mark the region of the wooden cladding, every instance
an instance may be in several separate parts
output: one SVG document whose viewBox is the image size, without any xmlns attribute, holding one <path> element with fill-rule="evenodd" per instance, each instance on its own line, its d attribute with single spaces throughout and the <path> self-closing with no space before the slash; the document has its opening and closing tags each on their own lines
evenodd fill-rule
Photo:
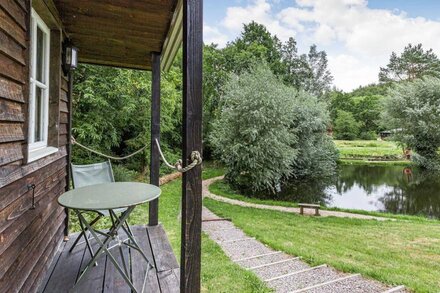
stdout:
<svg viewBox="0 0 440 293">
<path fill-rule="evenodd" d="M 67 162 L 66 158 L 67 128 L 67 91 L 66 81 L 61 72 L 61 31 L 53 28 L 51 39 L 59 41 L 51 46 L 51 80 L 59 80 L 50 84 L 51 143 L 58 148 L 58 152 L 30 163 L 26 163 L 27 147 L 27 135 L 29 87 L 29 63 L 28 28 L 31 9 L 29 0 L 0 0 L 0 201 L 0 292 L 35 292 L 61 241 L 64 229 L 65 211 L 57 202 L 58 196 L 63 193 L 66 187 Z M 31 209 L 33 196 L 35 199 L 35 209 Z M 35 184 L 34 194 L 28 185 Z M 43 3 L 42 0 L 33 0 L 34 4 Z M 44 0 L 46 4 L 52 1 Z"/>
</svg>

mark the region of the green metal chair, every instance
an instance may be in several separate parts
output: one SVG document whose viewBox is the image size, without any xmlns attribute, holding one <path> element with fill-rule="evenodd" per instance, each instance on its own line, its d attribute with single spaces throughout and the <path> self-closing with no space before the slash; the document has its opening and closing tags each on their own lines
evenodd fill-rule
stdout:
<svg viewBox="0 0 440 293">
<path fill-rule="evenodd" d="M 73 185 L 74 188 L 78 188 L 86 186 L 100 184 L 104 183 L 115 182 L 112 168 L 110 160 L 106 162 L 84 165 L 71 165 L 71 170 Z M 79 221 L 82 231 L 73 244 L 69 251 L 72 252 L 75 247 L 78 243 L 81 238 L 83 238 L 92 256 L 93 256 L 93 251 L 89 241 L 89 238 L 87 234 L 87 228 L 82 226 L 81 221 Z M 112 223 L 114 223 L 114 219 L 108 210 L 97 210 L 93 211 L 98 215 L 90 222 L 91 226 L 92 226 L 98 222 L 101 218 L 106 217 L 111 217 Z M 116 213 L 120 213 L 125 211 L 127 209 L 123 208 L 113 211 Z"/>
</svg>

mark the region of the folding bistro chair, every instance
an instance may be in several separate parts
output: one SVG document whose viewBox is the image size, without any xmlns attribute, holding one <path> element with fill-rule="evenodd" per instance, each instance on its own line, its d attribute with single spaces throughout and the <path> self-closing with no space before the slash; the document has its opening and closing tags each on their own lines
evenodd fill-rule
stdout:
<svg viewBox="0 0 440 293">
<path fill-rule="evenodd" d="M 100 184 L 104 183 L 115 182 L 111 164 L 109 160 L 106 162 L 98 163 L 86 165 L 71 165 L 73 187 L 78 188 L 86 186 Z M 78 242 L 83 236 L 92 257 L 94 256 L 89 240 L 87 233 L 87 228 L 82 225 L 81 221 L 79 221 L 82 231 L 73 244 L 69 251 L 71 253 Z M 96 210 L 97 217 L 91 221 L 90 224 L 92 226 L 98 222 L 102 217 L 106 217 L 110 216 L 113 224 L 114 224 L 114 220 L 112 216 L 108 210 Z M 127 208 L 123 208 L 113 211 L 117 213 L 124 212 Z"/>
</svg>

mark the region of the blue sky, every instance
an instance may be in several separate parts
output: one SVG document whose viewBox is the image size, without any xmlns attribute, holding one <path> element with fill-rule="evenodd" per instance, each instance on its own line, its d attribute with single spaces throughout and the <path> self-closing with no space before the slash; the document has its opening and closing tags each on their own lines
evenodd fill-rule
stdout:
<svg viewBox="0 0 440 293">
<path fill-rule="evenodd" d="M 316 44 L 320 49 L 325 50 L 328 54 L 330 68 L 334 77 L 334 85 L 339 88 L 348 91 L 361 85 L 377 82 L 377 76 L 380 66 L 385 66 L 392 51 L 400 52 L 407 43 L 422 43 L 425 48 L 432 48 L 440 56 L 440 0 L 279 0 L 232 0 L 226 1 L 204 0 L 204 35 L 205 43 L 217 43 L 221 47 L 238 36 L 243 24 L 253 20 L 263 24 L 283 41 L 292 35 L 297 40 L 300 53 L 305 53 L 311 44 Z"/>
</svg>

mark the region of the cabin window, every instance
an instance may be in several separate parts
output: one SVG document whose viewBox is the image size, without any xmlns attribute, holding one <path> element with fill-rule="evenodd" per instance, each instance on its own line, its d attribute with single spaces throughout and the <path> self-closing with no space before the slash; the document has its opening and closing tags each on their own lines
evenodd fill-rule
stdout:
<svg viewBox="0 0 440 293">
<path fill-rule="evenodd" d="M 50 30 L 48 27 L 36 12 L 33 9 L 31 14 L 30 47 L 30 80 L 29 119 L 29 157 L 28 161 L 33 161 L 57 150 L 52 147 L 48 147 L 49 102 L 49 68 L 50 46 Z"/>
</svg>

